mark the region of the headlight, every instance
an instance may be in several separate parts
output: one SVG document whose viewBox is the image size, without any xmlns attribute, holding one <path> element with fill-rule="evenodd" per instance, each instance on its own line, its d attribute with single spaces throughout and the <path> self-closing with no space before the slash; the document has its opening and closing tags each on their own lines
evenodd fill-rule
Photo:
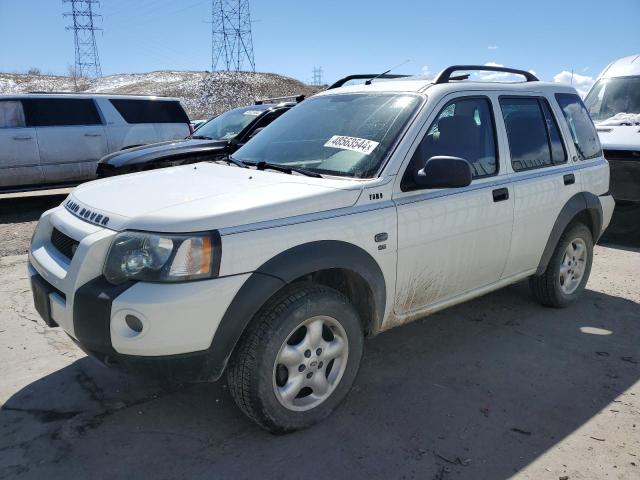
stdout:
<svg viewBox="0 0 640 480">
<path fill-rule="evenodd" d="M 130 280 L 157 282 L 177 282 L 209 278 L 217 276 L 220 263 L 220 236 L 216 231 L 210 232 L 187 234 L 171 234 L 135 232 L 124 232 L 117 234 L 110 248 L 104 270 L 105 279 L 114 284 L 120 284 Z"/>
</svg>

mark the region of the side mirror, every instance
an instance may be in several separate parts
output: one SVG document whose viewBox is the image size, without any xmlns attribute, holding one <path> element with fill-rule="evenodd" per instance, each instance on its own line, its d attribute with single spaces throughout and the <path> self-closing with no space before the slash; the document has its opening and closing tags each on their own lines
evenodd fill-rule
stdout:
<svg viewBox="0 0 640 480">
<path fill-rule="evenodd" d="M 435 156 L 428 159 L 423 169 L 419 170 L 414 177 L 416 184 L 425 188 L 456 188 L 465 187 L 471 184 L 472 178 L 472 171 L 471 166 L 467 160 L 458 157 L 448 156 Z"/>
</svg>

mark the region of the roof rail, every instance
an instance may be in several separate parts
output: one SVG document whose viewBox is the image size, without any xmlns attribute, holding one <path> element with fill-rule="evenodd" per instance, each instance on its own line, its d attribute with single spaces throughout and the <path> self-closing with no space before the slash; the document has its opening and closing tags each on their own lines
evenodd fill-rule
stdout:
<svg viewBox="0 0 640 480">
<path fill-rule="evenodd" d="M 267 103 L 276 103 L 276 101 L 283 101 L 288 99 L 293 100 L 297 103 L 301 102 L 305 99 L 305 95 L 302 94 L 298 95 L 294 95 L 279 97 L 260 99 L 255 100 L 254 105 L 261 105 Z"/>
<path fill-rule="evenodd" d="M 46 94 L 62 95 L 85 96 L 128 96 L 145 97 L 172 98 L 176 98 L 170 96 L 154 94 L 134 93 L 122 93 L 100 92 L 81 92 L 59 91 L 30 91 L 25 94 Z M 24 94 L 26 92 L 22 92 L 17 95 Z"/>
<path fill-rule="evenodd" d="M 353 74 L 340 79 L 335 82 L 326 89 L 328 90 L 338 88 L 342 86 L 348 82 L 352 80 L 360 80 L 383 79 L 388 79 L 403 78 L 408 77 L 411 75 L 401 74 Z"/>
<path fill-rule="evenodd" d="M 528 71 L 499 66 L 477 65 L 454 65 L 444 69 L 443 71 L 438 74 L 434 81 L 435 84 L 447 83 L 451 80 L 465 80 L 470 75 L 453 76 L 452 78 L 451 73 L 459 71 L 488 71 L 510 73 L 524 76 L 527 82 L 540 81 L 535 75 Z"/>
</svg>

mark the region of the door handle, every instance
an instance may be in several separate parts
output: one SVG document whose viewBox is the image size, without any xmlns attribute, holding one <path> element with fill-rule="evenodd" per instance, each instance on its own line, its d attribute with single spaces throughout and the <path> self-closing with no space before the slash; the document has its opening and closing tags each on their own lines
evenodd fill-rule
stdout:
<svg viewBox="0 0 640 480">
<path fill-rule="evenodd" d="M 31 140 L 32 138 L 32 136 L 24 135 L 19 135 L 11 137 L 15 140 Z"/>
<path fill-rule="evenodd" d="M 563 177 L 564 185 L 571 185 L 575 183 L 575 176 L 572 172 L 571 174 L 565 174 Z"/>
<path fill-rule="evenodd" d="M 96 137 L 103 136 L 99 133 L 85 133 L 84 136 L 89 137 Z"/>
<path fill-rule="evenodd" d="M 498 202 L 508 200 L 509 196 L 509 192 L 507 188 L 500 188 L 492 191 L 493 197 L 494 202 Z"/>
</svg>

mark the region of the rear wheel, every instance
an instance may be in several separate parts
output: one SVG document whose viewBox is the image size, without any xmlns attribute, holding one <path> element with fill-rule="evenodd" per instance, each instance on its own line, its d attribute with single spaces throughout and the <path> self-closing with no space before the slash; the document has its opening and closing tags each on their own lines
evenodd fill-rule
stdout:
<svg viewBox="0 0 640 480">
<path fill-rule="evenodd" d="M 530 277 L 530 287 L 535 298 L 544 305 L 558 308 L 567 306 L 577 300 L 584 289 L 588 280 L 593 260 L 593 240 L 590 230 L 583 224 L 577 224 L 568 229 L 561 237 L 543 275 Z"/>
<path fill-rule="evenodd" d="M 315 284 L 305 283 L 292 286 L 279 294 L 261 309 L 238 345 L 228 369 L 228 382 L 232 396 L 243 412 L 262 427 L 274 433 L 280 433 L 305 428 L 329 415 L 348 393 L 357 373 L 363 349 L 363 334 L 357 312 L 344 296 L 335 290 Z"/>
</svg>

